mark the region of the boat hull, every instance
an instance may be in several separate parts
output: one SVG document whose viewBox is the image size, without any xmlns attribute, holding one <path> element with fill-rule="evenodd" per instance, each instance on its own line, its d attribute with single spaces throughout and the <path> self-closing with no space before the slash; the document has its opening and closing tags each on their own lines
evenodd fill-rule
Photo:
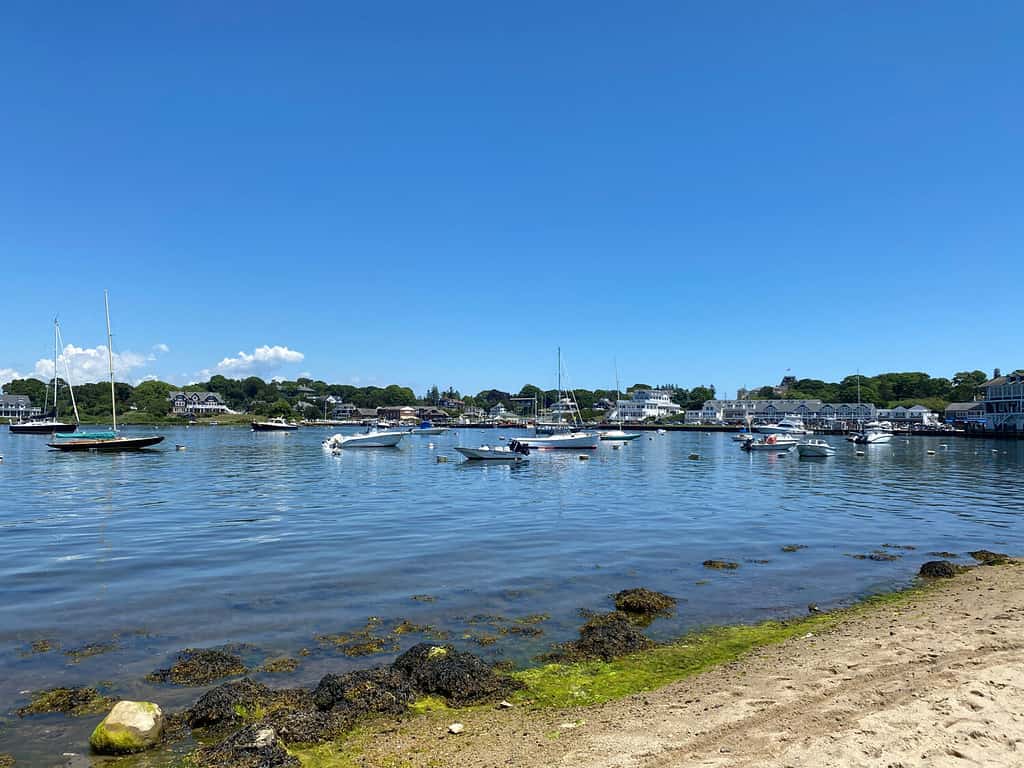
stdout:
<svg viewBox="0 0 1024 768">
<path fill-rule="evenodd" d="M 764 452 L 787 453 L 793 450 L 795 444 L 787 443 L 783 443 L 769 444 L 750 441 L 741 446 L 741 449 L 752 452 Z"/>
<path fill-rule="evenodd" d="M 252 422 L 251 427 L 253 431 L 264 431 L 268 432 L 277 431 L 294 431 L 298 429 L 298 425 L 288 424 L 280 424 L 265 422 Z"/>
<path fill-rule="evenodd" d="M 11 423 L 9 427 L 10 432 L 17 434 L 53 434 L 57 433 L 66 434 L 75 432 L 77 428 L 77 424 L 71 424 L 55 422 L 28 422 L 17 424 Z"/>
<path fill-rule="evenodd" d="M 807 458 L 825 458 L 836 454 L 836 449 L 829 445 L 805 444 L 798 444 L 797 449 L 800 456 Z"/>
<path fill-rule="evenodd" d="M 595 433 L 571 433 L 562 435 L 516 438 L 530 448 L 543 449 L 596 449 L 600 441 L 599 435 Z"/>
<path fill-rule="evenodd" d="M 468 459 L 474 461 L 487 461 L 520 462 L 529 461 L 527 456 L 505 448 L 499 447 L 490 447 L 482 446 L 479 448 L 474 448 L 456 447 L 455 450 Z"/>
<path fill-rule="evenodd" d="M 117 452 L 143 449 L 158 444 L 164 440 L 164 436 L 150 436 L 148 437 L 118 437 L 110 439 L 95 439 L 65 440 L 48 444 L 50 448 L 66 452 Z"/>
<path fill-rule="evenodd" d="M 403 432 L 380 432 L 376 433 L 352 435 L 348 436 L 336 435 L 324 443 L 325 447 L 330 449 L 373 448 L 385 448 L 396 447 L 407 433 Z"/>
<path fill-rule="evenodd" d="M 630 441 L 641 437 L 641 433 L 629 433 L 619 430 L 612 430 L 599 433 L 600 439 L 604 441 Z"/>
</svg>

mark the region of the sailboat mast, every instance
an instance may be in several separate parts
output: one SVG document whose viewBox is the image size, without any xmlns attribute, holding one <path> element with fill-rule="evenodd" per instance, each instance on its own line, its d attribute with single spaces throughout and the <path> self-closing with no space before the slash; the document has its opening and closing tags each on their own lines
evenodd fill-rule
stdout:
<svg viewBox="0 0 1024 768">
<path fill-rule="evenodd" d="M 109 299 L 108 292 L 105 288 L 104 294 L 108 342 L 108 364 L 112 402 L 112 408 L 113 430 L 117 432 L 116 402 L 113 361 L 112 356 L 112 337 L 109 312 Z"/>
<path fill-rule="evenodd" d="M 53 398 L 54 420 L 58 419 L 58 407 L 57 403 L 58 387 L 58 371 L 57 367 L 58 361 L 58 321 L 55 317 L 54 324 L 54 361 L 53 386 L 54 384 Z"/>
<path fill-rule="evenodd" d="M 69 388 L 69 393 L 75 418 L 76 424 L 80 424 L 80 418 L 76 402 L 70 374 L 70 368 L 67 356 L 64 356 L 64 360 L 66 375 L 66 381 Z M 56 325 L 56 332 L 58 339 L 59 347 L 63 348 L 64 344 L 58 321 Z"/>
</svg>

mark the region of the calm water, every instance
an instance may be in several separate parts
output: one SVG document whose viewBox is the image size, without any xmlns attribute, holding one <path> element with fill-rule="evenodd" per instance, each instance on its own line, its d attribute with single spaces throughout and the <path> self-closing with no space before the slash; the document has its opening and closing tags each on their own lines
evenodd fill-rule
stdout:
<svg viewBox="0 0 1024 768">
<path fill-rule="evenodd" d="M 838 456 L 822 460 L 746 454 L 726 434 L 649 434 L 616 450 L 605 443 L 585 462 L 574 452 L 534 452 L 528 465 L 466 466 L 451 446 L 496 442 L 500 432 L 460 430 L 441 436 L 409 436 L 398 450 L 351 450 L 335 458 L 319 448 L 328 430 L 306 429 L 290 434 L 257 434 L 241 427 L 167 429 L 165 447 L 142 454 L 76 455 L 47 451 L 43 437 L 0 434 L 0 749 L 34 765 L 88 764 L 88 759 L 60 757 L 63 752 L 81 752 L 96 718 L 13 718 L 26 689 L 105 682 L 120 696 L 143 696 L 174 708 L 195 700 L 198 690 L 149 685 L 141 678 L 183 647 L 242 643 L 248 661 L 310 649 L 294 674 L 256 676 L 276 685 L 310 684 L 326 671 L 385 662 L 389 655 L 350 660 L 314 637 L 362 627 L 370 615 L 380 617 L 384 628 L 405 619 L 449 631 L 453 641 L 485 655 L 525 662 L 554 643 L 575 636 L 579 608 L 608 609 L 610 592 L 640 584 L 681 597 L 678 616 L 654 623 L 649 634 L 662 639 L 703 624 L 752 620 L 805 612 L 807 604 L 837 605 L 874 590 L 907 583 L 931 550 L 967 551 L 981 546 L 1021 554 L 1024 443 L 921 438 L 868 447 L 864 457 L 837 437 Z M 470 617 L 482 614 L 513 618 L 547 612 L 543 637 L 505 636 L 484 649 L 463 636 L 485 630 Z M 885 544 L 914 548 L 892 562 L 853 559 Z M 111 650 L 76 661 L 63 652 L 96 643 Z M 709 557 L 738 561 L 737 571 L 709 571 L 700 564 Z M 59 647 L 47 653 L 30 653 L 32 643 L 45 638 Z M 807 545 L 795 554 L 780 551 L 786 544 Z M 402 647 L 423 639 L 410 634 Z"/>
</svg>

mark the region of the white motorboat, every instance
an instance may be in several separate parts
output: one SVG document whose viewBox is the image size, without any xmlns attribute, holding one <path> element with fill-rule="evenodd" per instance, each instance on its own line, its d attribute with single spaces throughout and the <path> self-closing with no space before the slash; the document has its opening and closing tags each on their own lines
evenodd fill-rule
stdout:
<svg viewBox="0 0 1024 768">
<path fill-rule="evenodd" d="M 866 427 L 863 431 L 853 436 L 852 442 L 859 444 L 885 444 L 890 442 L 893 436 L 891 433 L 880 428 L 874 427 Z"/>
<path fill-rule="evenodd" d="M 731 439 L 736 442 L 746 442 L 754 439 L 753 435 L 748 432 L 741 432 L 733 435 Z"/>
<path fill-rule="evenodd" d="M 606 430 L 598 432 L 600 440 L 609 441 L 629 441 L 641 437 L 641 433 L 636 433 L 626 432 L 621 429 L 614 429 L 612 430 Z"/>
<path fill-rule="evenodd" d="M 478 448 L 456 447 L 455 450 L 470 460 L 488 461 L 523 462 L 528 461 L 529 447 L 519 440 L 511 440 L 507 446 L 494 446 L 482 445 Z"/>
<path fill-rule="evenodd" d="M 443 434 L 448 431 L 448 427 L 442 426 L 434 426 L 432 422 L 428 421 L 424 421 L 417 427 L 408 430 L 409 434 L 428 435 L 438 435 Z"/>
<path fill-rule="evenodd" d="M 763 438 L 744 441 L 740 446 L 742 450 L 751 451 L 764 451 L 787 452 L 791 451 L 797 444 L 797 440 L 791 436 L 776 434 L 772 434 Z"/>
<path fill-rule="evenodd" d="M 546 449 L 597 449 L 601 437 L 597 433 L 583 432 L 569 432 L 565 433 L 546 436 L 521 437 L 517 439 L 529 448 Z"/>
<path fill-rule="evenodd" d="M 407 432 L 390 432 L 374 430 L 367 430 L 366 432 L 350 435 L 336 434 L 321 443 L 326 450 L 332 450 L 348 448 L 371 448 L 396 447 Z"/>
<path fill-rule="evenodd" d="M 824 440 L 818 439 L 810 439 L 798 443 L 797 448 L 798 452 L 801 457 L 816 458 L 821 458 L 835 455 L 836 449 L 830 444 Z"/>
<path fill-rule="evenodd" d="M 776 424 L 758 425 L 754 427 L 755 431 L 762 434 L 811 434 L 811 430 L 806 429 L 800 416 L 789 416 L 784 418 Z"/>
<path fill-rule="evenodd" d="M 253 431 L 294 431 L 298 429 L 298 425 L 293 422 L 288 422 L 282 417 L 275 417 L 265 421 L 257 421 L 255 420 L 251 422 L 251 427 Z"/>
</svg>

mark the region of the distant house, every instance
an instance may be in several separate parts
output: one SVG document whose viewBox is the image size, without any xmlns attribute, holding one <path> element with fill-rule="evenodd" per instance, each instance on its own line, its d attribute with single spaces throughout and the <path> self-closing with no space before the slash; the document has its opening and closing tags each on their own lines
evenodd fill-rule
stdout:
<svg viewBox="0 0 1024 768">
<path fill-rule="evenodd" d="M 685 410 L 685 424 L 700 424 L 702 421 L 702 410 Z"/>
<path fill-rule="evenodd" d="M 348 418 L 353 418 L 362 421 L 375 421 L 378 417 L 378 408 L 356 408 Z"/>
<path fill-rule="evenodd" d="M 300 385 L 294 388 L 294 395 L 301 398 L 312 399 L 318 397 L 315 389 L 302 385 Z"/>
<path fill-rule="evenodd" d="M 214 392 L 197 392 L 175 391 L 168 394 L 172 414 L 180 416 L 188 415 L 203 416 L 227 413 L 229 410 L 220 395 Z"/>
<path fill-rule="evenodd" d="M 951 403 L 946 407 L 944 415 L 947 423 L 971 423 L 984 424 L 986 414 L 985 403 L 981 401 L 972 401 L 974 402 Z"/>
<path fill-rule="evenodd" d="M 938 415 L 923 405 L 915 405 L 909 408 L 900 406 L 890 409 L 877 409 L 877 419 L 902 424 L 916 424 L 926 426 L 932 426 L 938 424 Z"/>
<path fill-rule="evenodd" d="M 508 411 L 502 403 L 499 403 L 489 409 L 488 416 L 492 418 L 501 418 L 507 415 Z"/>
<path fill-rule="evenodd" d="M 989 430 L 1015 432 L 1024 431 L 1024 370 L 1016 370 L 1009 374 L 1004 375 L 996 368 L 992 379 L 981 385 L 985 415 L 984 427 Z"/>
<path fill-rule="evenodd" d="M 377 408 L 377 414 L 379 418 L 391 421 L 413 421 L 417 419 L 416 408 L 412 406 L 385 406 Z"/>
<path fill-rule="evenodd" d="M 450 418 L 447 412 L 439 408 L 432 406 L 424 406 L 416 408 L 416 417 L 420 420 L 441 423 L 447 422 Z"/>
<path fill-rule="evenodd" d="M 43 409 L 31 405 L 31 399 L 26 395 L 6 395 L 0 395 L 0 416 L 14 420 L 19 420 L 36 417 L 41 415 Z"/>
<path fill-rule="evenodd" d="M 444 398 L 439 401 L 439 406 L 445 409 L 462 411 L 465 407 L 465 403 L 462 399 L 448 398 Z"/>
<path fill-rule="evenodd" d="M 649 418 L 659 419 L 677 414 L 682 410 L 680 406 L 672 401 L 669 392 L 665 390 L 638 389 L 631 392 L 631 398 L 627 400 L 619 399 L 617 404 L 615 417 L 626 421 L 639 422 Z"/>
<path fill-rule="evenodd" d="M 795 416 L 810 421 L 832 422 L 859 421 L 869 421 L 876 418 L 877 407 L 869 403 L 824 403 L 819 399 L 801 400 L 715 400 L 704 401 L 702 412 L 702 421 L 706 423 L 773 423 L 788 416 Z"/>
<path fill-rule="evenodd" d="M 332 417 L 336 419 L 350 419 L 357 415 L 359 409 L 352 403 L 347 403 L 335 401 L 331 410 Z M 329 403 L 332 398 L 328 398 Z"/>
</svg>

